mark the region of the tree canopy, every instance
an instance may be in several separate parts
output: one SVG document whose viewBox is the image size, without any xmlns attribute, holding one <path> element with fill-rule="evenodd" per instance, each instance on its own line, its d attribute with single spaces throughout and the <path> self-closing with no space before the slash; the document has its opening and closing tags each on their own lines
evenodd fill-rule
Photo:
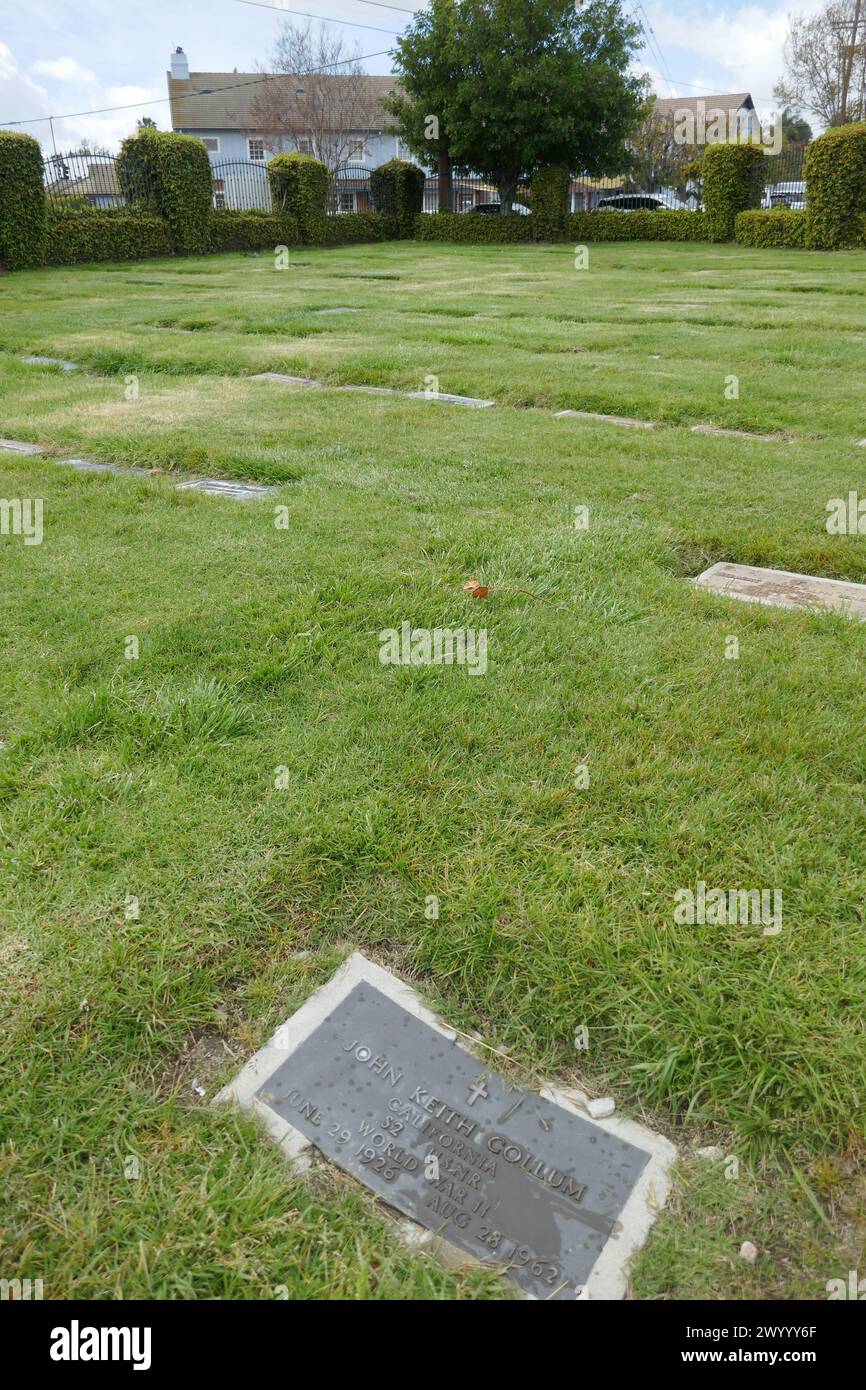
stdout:
<svg viewBox="0 0 866 1390">
<path fill-rule="evenodd" d="M 629 162 L 625 143 L 638 124 L 647 95 L 647 80 L 628 71 L 640 43 L 640 26 L 624 16 L 619 0 L 592 0 L 576 5 L 573 0 L 434 0 L 431 9 L 418 16 L 398 44 L 396 62 L 404 94 L 392 104 L 404 139 L 416 156 L 429 164 L 445 147 L 458 170 L 483 174 L 499 187 L 503 213 L 509 211 L 517 186 L 545 166 L 556 165 L 593 175 L 617 172 Z"/>
</svg>

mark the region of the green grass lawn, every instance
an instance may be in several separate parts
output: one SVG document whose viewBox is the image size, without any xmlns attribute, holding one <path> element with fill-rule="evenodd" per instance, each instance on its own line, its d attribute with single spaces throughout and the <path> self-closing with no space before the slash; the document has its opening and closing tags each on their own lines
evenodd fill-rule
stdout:
<svg viewBox="0 0 866 1390">
<path fill-rule="evenodd" d="M 284 273 L 265 254 L 26 272 L 0 280 L 0 435 L 44 444 L 42 459 L 0 454 L 2 496 L 44 498 L 44 543 L 3 535 L 0 793 L 4 887 L 0 973 L 5 1061 L 0 1105 L 3 1277 L 43 1277 L 46 1297 L 272 1298 L 492 1298 L 509 1294 L 491 1273 L 447 1270 L 402 1248 L 371 1198 L 330 1168 L 301 1181 L 248 1121 L 209 1109 L 208 1099 L 354 946 L 414 980 L 448 1021 L 512 1055 L 528 1077 L 579 1083 L 672 1136 L 683 1152 L 672 1199 L 632 1271 L 638 1298 L 825 1298 L 825 1282 L 865 1263 L 864 1027 L 866 766 L 863 626 L 840 617 L 762 608 L 694 591 L 687 579 L 719 558 L 866 581 L 866 540 L 826 533 L 827 499 L 866 491 L 866 257 L 694 245 L 596 245 L 579 273 L 570 247 L 453 247 L 406 244 L 298 251 Z M 416 627 L 486 627 L 489 669 L 382 666 L 378 633 L 408 620 Z M 781 889 L 784 927 L 676 925 L 674 893 L 701 879 L 714 887 Z M 289 388 L 248 378 L 265 369 L 416 390 L 433 374 L 443 391 L 496 398 L 497 409 L 477 412 L 428 401 Z M 174 491 L 169 471 L 276 482 L 275 498 L 251 505 Z M 53 461 L 74 455 L 165 470 L 153 478 L 82 475 Z M 659 421 L 651 432 L 553 417 L 564 407 Z M 696 422 L 781 434 L 773 443 L 693 435 Z M 22 364 L 27 352 L 76 360 L 80 373 Z M 708 1144 L 739 1160 L 738 1178 L 693 1152 Z M 470 576 L 492 587 L 483 601 L 462 590 Z M 754 1267 L 737 1258 L 747 1238 L 762 1252 Z M 589 1027 L 589 1052 L 574 1050 L 577 1026 Z M 576 506 L 589 506 L 589 530 L 574 528 Z"/>
</svg>

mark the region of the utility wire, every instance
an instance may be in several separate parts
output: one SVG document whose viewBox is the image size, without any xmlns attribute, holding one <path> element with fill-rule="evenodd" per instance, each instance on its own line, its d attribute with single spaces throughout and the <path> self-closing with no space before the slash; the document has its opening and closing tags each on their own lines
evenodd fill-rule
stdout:
<svg viewBox="0 0 866 1390">
<path fill-rule="evenodd" d="M 391 49 L 359 56 L 314 68 L 295 74 L 266 74 L 256 78 L 215 88 L 204 88 L 197 91 L 143 101 L 82 111 L 60 115 L 53 115 L 14 121 L 0 122 L 0 127 L 29 124 L 76 118 L 96 114 L 102 114 L 160 104 L 165 104 L 171 101 L 187 101 L 195 98 L 257 85 L 267 82 L 280 81 L 283 77 L 295 79 L 326 72 L 330 69 L 382 56 L 390 56 Z"/>
</svg>

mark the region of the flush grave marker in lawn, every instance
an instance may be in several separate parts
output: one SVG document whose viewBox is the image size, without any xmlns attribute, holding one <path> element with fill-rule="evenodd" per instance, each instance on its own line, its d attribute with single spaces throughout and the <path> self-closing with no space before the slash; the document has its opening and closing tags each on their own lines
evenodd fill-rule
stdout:
<svg viewBox="0 0 866 1390">
<path fill-rule="evenodd" d="M 176 485 L 176 490 L 192 491 L 244 501 L 264 499 L 277 491 L 276 486 L 205 478 L 186 481 Z"/>
<path fill-rule="evenodd" d="M 291 1159 L 304 1161 L 312 1147 L 357 1178 L 389 1207 L 412 1219 L 406 1234 L 416 1245 L 440 1240 L 443 1252 L 505 1268 L 526 1295 L 540 1299 L 619 1298 L 626 1292 L 626 1263 L 642 1243 L 667 1193 L 674 1146 L 641 1126 L 618 1117 L 595 1122 L 579 1112 L 566 1094 L 548 1086 L 539 1093 L 518 1088 L 458 1042 L 405 983 L 356 952 L 330 981 L 289 1018 L 216 1099 L 252 1108 Z"/>
<path fill-rule="evenodd" d="M 36 355 L 29 355 L 23 359 L 26 364 L 35 365 L 42 365 L 59 366 L 63 370 L 69 372 L 78 370 L 78 364 L 67 360 L 59 359 L 50 356 Z"/>
<path fill-rule="evenodd" d="M 18 454 L 31 456 L 36 455 L 40 455 L 44 452 L 41 446 L 35 444 L 4 439 L 0 439 L 0 448 Z"/>
<path fill-rule="evenodd" d="M 866 620 L 866 585 L 783 571 L 721 561 L 704 572 L 694 581 L 697 586 L 728 597 L 791 609 L 801 608 L 841 612 L 848 616 Z"/>
<path fill-rule="evenodd" d="M 654 429 L 654 422 L 640 420 L 632 418 L 593 412 L 566 409 L 554 413 L 556 418 L 569 417 L 612 424 L 623 427 L 639 429 Z"/>
</svg>

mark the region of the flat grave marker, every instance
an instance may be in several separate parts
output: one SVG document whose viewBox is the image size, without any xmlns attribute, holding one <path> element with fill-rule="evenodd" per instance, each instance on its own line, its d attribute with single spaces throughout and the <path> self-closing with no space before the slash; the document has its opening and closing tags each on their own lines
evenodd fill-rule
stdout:
<svg viewBox="0 0 866 1390">
<path fill-rule="evenodd" d="M 67 360 L 41 355 L 28 355 L 23 360 L 26 364 L 35 365 L 43 365 L 58 366 L 63 370 L 68 372 L 78 370 L 78 364 Z"/>
<path fill-rule="evenodd" d="M 124 466 L 99 462 L 78 458 L 70 458 L 57 461 L 60 466 L 68 466 L 82 472 L 97 473 L 110 473 L 116 475 L 128 474 L 142 476 L 150 476 L 150 470 L 132 466 Z"/>
<path fill-rule="evenodd" d="M 215 479 L 205 478 L 181 482 L 176 485 L 176 490 L 192 491 L 244 501 L 264 499 L 277 491 L 276 486 Z"/>
<path fill-rule="evenodd" d="M 294 375 L 275 372 L 264 372 L 251 375 L 251 380 L 267 380 L 289 385 L 310 388 L 323 386 L 321 381 Z"/>
<path fill-rule="evenodd" d="M 473 1256 L 488 1266 L 503 1267 L 527 1296 L 548 1300 L 624 1296 L 627 1261 L 641 1244 L 667 1193 L 673 1146 L 645 1128 L 619 1117 L 595 1121 L 578 1112 L 565 1093 L 546 1086 L 540 1094 L 515 1086 L 457 1042 L 407 985 L 356 952 L 329 982 L 279 1028 L 273 1038 L 216 1098 L 253 1108 L 290 1158 L 303 1160 L 312 1146 L 361 1182 L 391 1208 L 412 1219 L 412 1243 L 444 1242 L 447 1252 Z"/>
<path fill-rule="evenodd" d="M 41 455 L 44 451 L 41 446 L 30 443 L 4 439 L 0 439 L 0 448 L 19 455 L 32 456 Z"/>
<path fill-rule="evenodd" d="M 495 407 L 496 402 L 488 399 L 467 397 L 443 392 L 428 392 L 421 390 L 406 393 L 408 398 L 436 401 L 440 403 L 461 406 L 478 409 L 485 409 Z"/>
<path fill-rule="evenodd" d="M 563 418 L 567 417 L 612 424 L 622 427 L 640 429 L 654 429 L 654 422 L 648 422 L 632 418 L 593 412 L 566 409 L 555 412 L 555 418 Z"/>
<path fill-rule="evenodd" d="M 791 609 L 805 609 L 842 612 L 847 616 L 866 620 L 866 585 L 785 571 L 719 561 L 694 580 L 696 586 L 728 597 Z"/>
<path fill-rule="evenodd" d="M 730 437 L 763 442 L 785 442 L 785 436 L 778 434 L 771 434 L 755 433 L 732 428 L 719 427 L 707 424 L 699 423 L 691 427 L 691 432 L 719 437 Z"/>
</svg>

